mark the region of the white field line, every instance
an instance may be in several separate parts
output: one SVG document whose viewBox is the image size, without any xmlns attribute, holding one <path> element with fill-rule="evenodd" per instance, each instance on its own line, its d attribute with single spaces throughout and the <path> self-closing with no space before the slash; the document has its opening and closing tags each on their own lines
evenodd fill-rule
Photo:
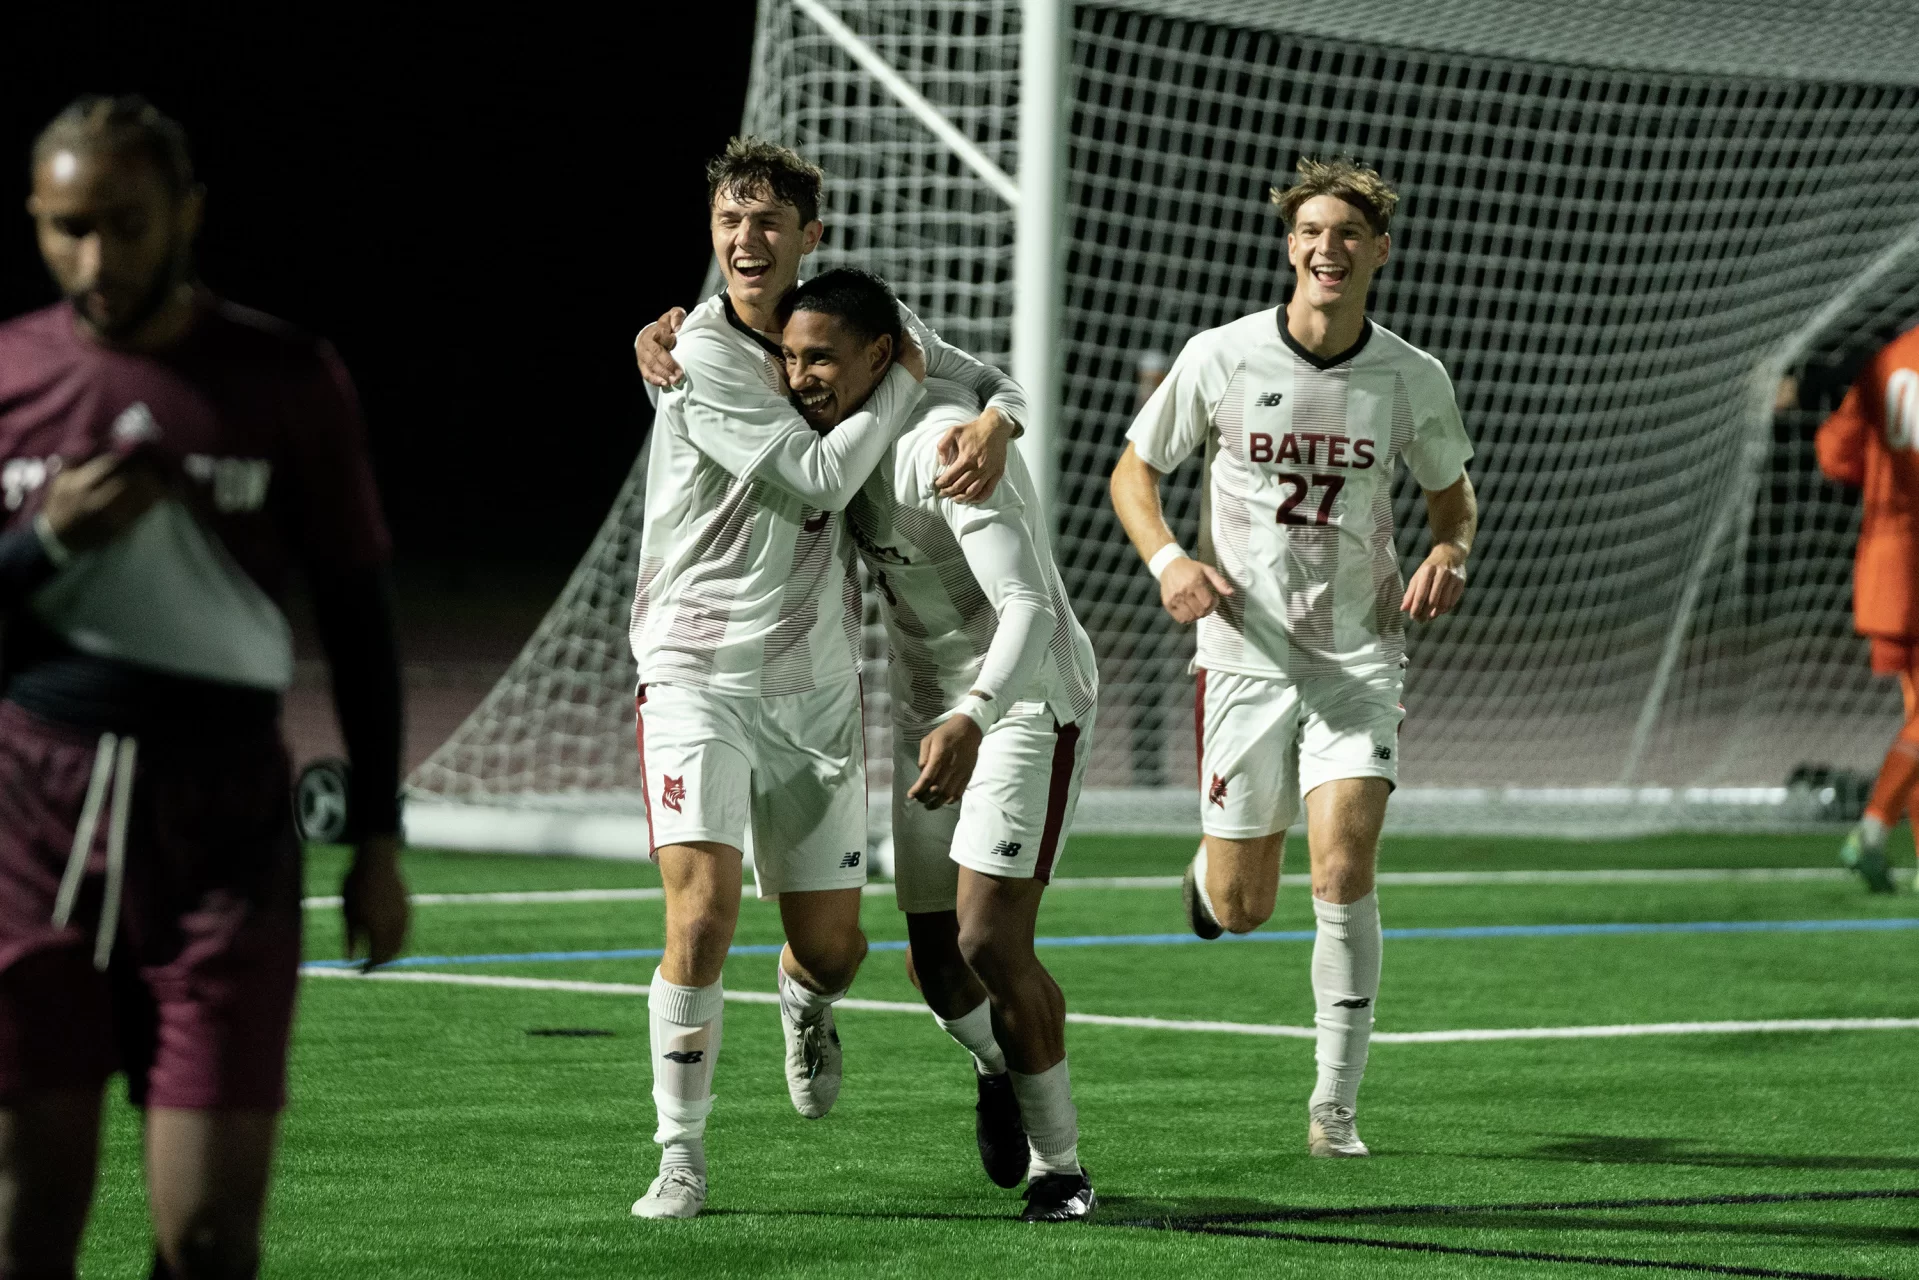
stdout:
<svg viewBox="0 0 1919 1280">
<path fill-rule="evenodd" d="M 1767 868 L 1414 872 L 1383 872 L 1376 879 L 1382 886 L 1457 886 L 1618 884 L 1754 883 L 1843 880 L 1853 874 L 1841 868 Z M 602 889 L 416 894 L 409 899 L 414 906 L 455 905 L 518 905 L 646 901 L 660 901 L 664 895 L 659 887 Z M 1051 890 L 1178 888 L 1181 876 L 1064 877 L 1050 882 Z M 307 897 L 302 904 L 308 910 L 339 908 L 342 900 L 336 895 Z M 863 895 L 892 897 L 895 886 L 884 882 L 864 885 Z M 1281 882 L 1287 888 L 1305 888 L 1308 880 L 1299 875 Z M 1909 873 L 1895 870 L 1895 877 L 1908 879 Z"/>
<path fill-rule="evenodd" d="M 1374 1033 L 1373 1042 L 1409 1044 L 1723 1034 L 1853 1031 L 1866 1030 L 1919 1030 L 1919 1018 L 1830 1018 L 1822 1019 L 1681 1022 L 1534 1028 L 1482 1029 Z M 307 977 L 646 997 L 650 988 L 640 984 L 389 970 L 365 975 L 342 969 L 304 969 Z M 1314 1027 L 1067 1013 L 1071 1024 L 1165 1031 L 1222 1033 L 1279 1038 L 1312 1039 L 1318 1034 Z M 846 998 L 837 1003 L 843 1009 L 931 1016 L 923 1004 Z M 729 1003 L 778 1004 L 777 993 L 728 990 L 724 996 Z"/>
</svg>

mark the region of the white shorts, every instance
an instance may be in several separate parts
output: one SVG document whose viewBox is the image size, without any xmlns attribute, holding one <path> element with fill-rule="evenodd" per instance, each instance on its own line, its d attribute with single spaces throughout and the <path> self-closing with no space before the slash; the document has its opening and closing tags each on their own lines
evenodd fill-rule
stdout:
<svg viewBox="0 0 1919 1280">
<path fill-rule="evenodd" d="M 861 705 L 856 679 L 830 688 L 773 697 L 728 696 L 693 687 L 662 684 L 642 686 L 638 699 L 638 738 L 652 848 L 702 840 L 752 850 L 759 895 L 859 887 L 866 883 L 866 780 Z"/>
<path fill-rule="evenodd" d="M 1093 716 L 1090 712 L 1077 723 L 1060 725 L 1043 702 L 1016 703 L 983 739 L 976 766 L 960 804 L 928 810 L 905 795 L 919 775 L 919 739 L 896 725 L 894 734 L 893 839 L 897 904 L 906 913 L 926 913 L 956 910 L 960 866 L 1001 878 L 1050 880 L 1075 811 L 1090 745 Z"/>
<path fill-rule="evenodd" d="M 1198 672 L 1197 711 L 1200 720 L 1202 829 L 1206 834 L 1227 839 L 1254 839 L 1286 830 L 1299 815 L 1302 796 L 1334 779 L 1381 777 L 1396 787 L 1403 673 L 1395 667 L 1370 672 L 1280 680 L 1202 669 Z"/>
</svg>

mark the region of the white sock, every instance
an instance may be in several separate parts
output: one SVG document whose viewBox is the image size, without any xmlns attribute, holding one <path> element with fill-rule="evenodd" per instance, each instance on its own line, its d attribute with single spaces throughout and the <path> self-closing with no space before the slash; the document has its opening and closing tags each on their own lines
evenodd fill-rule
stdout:
<svg viewBox="0 0 1919 1280">
<path fill-rule="evenodd" d="M 1211 899 L 1207 885 L 1208 873 L 1207 843 L 1202 839 L 1193 863 L 1197 893 L 1207 917 L 1217 924 L 1218 918 Z"/>
<path fill-rule="evenodd" d="M 975 1060 L 976 1070 L 980 1075 L 999 1075 L 1008 1070 L 1004 1054 L 996 1041 L 991 1024 L 990 1001 L 983 1000 L 975 1009 L 955 1019 L 944 1019 L 935 1014 L 934 1021 L 956 1041 L 970 1052 Z"/>
<path fill-rule="evenodd" d="M 1859 821 L 1859 831 L 1863 843 L 1871 848 L 1878 849 L 1885 845 L 1888 825 L 1874 815 L 1866 814 Z"/>
<path fill-rule="evenodd" d="M 846 990 L 830 993 L 814 992 L 786 972 L 783 962 L 778 967 L 777 987 L 782 1007 L 792 1020 L 803 1023 L 812 1021 L 846 994 Z"/>
<path fill-rule="evenodd" d="M 1318 1079 L 1309 1106 L 1329 1101 L 1354 1108 L 1367 1057 L 1381 970 L 1381 927 L 1376 893 L 1369 893 L 1354 903 L 1340 905 L 1313 898 L 1317 929 L 1311 972 L 1316 1007 Z"/>
<path fill-rule="evenodd" d="M 668 983 L 656 968 L 649 996 L 649 1019 L 653 1066 L 653 1093 L 659 1123 L 653 1140 L 662 1147 L 661 1169 L 684 1166 L 703 1176 L 707 1172 L 702 1134 L 715 1099 L 711 1090 L 714 1067 L 722 1042 L 723 987 L 720 981 L 700 988 Z"/>
<path fill-rule="evenodd" d="M 1077 1173 L 1080 1168 L 1077 1150 L 1077 1109 L 1072 1101 L 1067 1059 L 1063 1059 L 1052 1067 L 1033 1076 L 1011 1071 L 1011 1081 L 1029 1139 L 1030 1156 L 1029 1179 L 1045 1173 Z"/>
</svg>

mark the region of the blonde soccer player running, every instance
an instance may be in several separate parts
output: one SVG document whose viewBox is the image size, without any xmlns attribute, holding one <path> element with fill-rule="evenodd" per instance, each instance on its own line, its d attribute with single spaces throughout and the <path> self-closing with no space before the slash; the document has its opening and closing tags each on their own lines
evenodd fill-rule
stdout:
<svg viewBox="0 0 1919 1280">
<path fill-rule="evenodd" d="M 1195 335 L 1135 421 L 1110 483 L 1114 508 L 1176 622 L 1196 624 L 1202 842 L 1184 880 L 1190 926 L 1202 938 L 1252 931 L 1273 912 L 1287 830 L 1305 802 L 1317 939 L 1310 968 L 1316 1006 L 1318 1079 L 1308 1104 L 1308 1146 L 1316 1156 L 1365 1156 L 1354 1120 L 1380 975 L 1381 931 L 1374 885 L 1379 832 L 1397 775 L 1405 615 L 1427 622 L 1458 604 L 1477 522 L 1476 499 L 1464 466 L 1471 454 L 1448 376 L 1437 360 L 1366 318 L 1367 289 L 1391 253 L 1388 227 L 1398 197 L 1376 172 L 1347 160 L 1300 160 L 1295 185 L 1272 194 L 1286 222 L 1295 289 L 1289 303 Z M 1203 447 L 1210 513 L 1195 557 L 1179 547 L 1161 512 L 1159 479 Z M 1395 548 L 1391 488 L 1401 458 L 1425 493 L 1434 547 L 1409 584 L 1402 584 Z"/>
</svg>

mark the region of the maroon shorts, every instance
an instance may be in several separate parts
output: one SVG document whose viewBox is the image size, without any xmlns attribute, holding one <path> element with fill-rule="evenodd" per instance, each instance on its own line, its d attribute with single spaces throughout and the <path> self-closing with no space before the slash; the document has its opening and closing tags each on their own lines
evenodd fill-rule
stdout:
<svg viewBox="0 0 1919 1280">
<path fill-rule="evenodd" d="M 77 898 L 64 928 L 52 921 L 96 762 L 98 736 L 44 721 L 11 703 L 0 702 L 0 1103 L 27 1091 L 99 1087 L 114 1070 L 124 1070 L 135 1104 L 190 1109 L 277 1109 L 284 1104 L 285 1065 L 301 949 L 301 850 L 292 821 L 288 758 L 273 724 L 206 739 L 140 738 L 125 822 L 125 873 L 116 931 L 106 972 L 95 970 L 95 952 L 104 898 L 113 788 L 108 786 Z"/>
</svg>

